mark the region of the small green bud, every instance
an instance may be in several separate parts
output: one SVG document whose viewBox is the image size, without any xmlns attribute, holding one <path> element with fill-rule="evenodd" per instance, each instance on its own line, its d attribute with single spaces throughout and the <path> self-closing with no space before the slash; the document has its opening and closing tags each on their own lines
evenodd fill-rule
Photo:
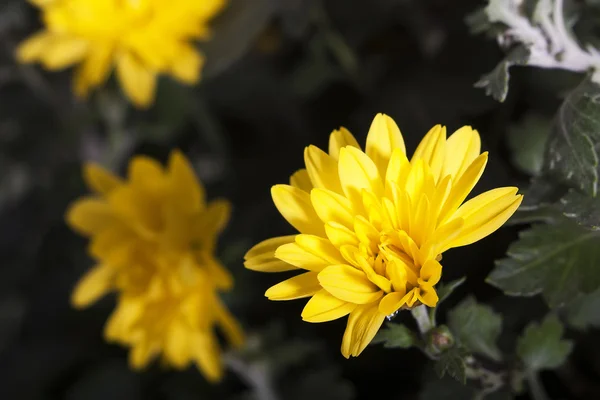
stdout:
<svg viewBox="0 0 600 400">
<path fill-rule="evenodd" d="M 448 327 L 444 325 L 441 325 L 434 328 L 428 332 L 427 337 L 427 349 L 430 353 L 435 355 L 440 354 L 445 351 L 453 347 L 455 343 L 455 340 L 453 336 Z"/>
</svg>

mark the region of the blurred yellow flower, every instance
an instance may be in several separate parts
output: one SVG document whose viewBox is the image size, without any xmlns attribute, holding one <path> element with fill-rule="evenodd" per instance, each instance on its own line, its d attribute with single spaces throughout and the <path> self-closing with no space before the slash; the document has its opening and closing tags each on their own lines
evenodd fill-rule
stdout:
<svg viewBox="0 0 600 400">
<path fill-rule="evenodd" d="M 442 253 L 451 248 L 471 244 L 494 232 L 515 212 L 522 200 L 515 187 L 498 188 L 484 193 L 464 202 L 482 174 L 487 161 L 487 153 L 480 154 L 480 138 L 478 132 L 467 126 L 459 129 L 447 139 L 445 127 L 437 125 L 424 137 L 409 161 L 402 136 L 394 120 L 379 113 L 374 119 L 366 139 L 366 151 L 362 150 L 354 137 L 344 128 L 333 132 L 330 137 L 328 154 L 314 146 L 306 147 L 304 155 L 306 169 L 301 169 L 291 176 L 290 185 L 275 185 L 271 191 L 274 203 L 281 214 L 300 234 L 268 239 L 254 246 L 245 256 L 245 268 L 265 272 L 277 272 L 301 269 L 303 273 L 269 288 L 265 295 L 272 300 L 287 300 L 311 297 L 301 315 L 307 322 L 324 322 L 350 315 L 340 351 L 346 358 L 359 355 L 376 334 L 385 317 L 401 309 L 409 309 L 422 304 L 433 308 L 439 300 L 434 286 L 440 281 L 442 270 L 440 263 Z"/>
<path fill-rule="evenodd" d="M 222 373 L 220 350 L 213 328 L 218 324 L 234 347 L 243 343 L 243 334 L 238 324 L 219 299 L 217 292 L 231 289 L 233 282 L 231 275 L 214 256 L 217 237 L 229 220 L 230 208 L 228 201 L 216 200 L 207 204 L 203 187 L 197 179 L 190 164 L 180 152 L 174 150 L 169 159 L 166 169 L 154 160 L 143 156 L 134 157 L 129 165 L 127 182 L 94 165 L 87 165 L 84 170 L 86 181 L 95 194 L 75 201 L 67 212 L 66 218 L 69 225 L 78 232 L 90 237 L 89 254 L 99 262 L 77 285 L 72 296 L 73 306 L 80 308 L 86 307 L 110 291 L 118 292 L 117 307 L 106 326 L 105 335 L 108 340 L 131 346 L 130 361 L 133 368 L 142 368 L 159 353 L 168 364 L 180 369 L 195 361 L 208 379 L 217 381 Z"/>
<path fill-rule="evenodd" d="M 200 78 L 200 73 L 204 60 L 202 55 L 194 45 L 195 40 L 208 38 L 210 34 L 208 21 L 224 7 L 224 0 L 29 0 L 41 9 L 45 30 L 35 34 L 20 45 L 17 51 L 17 59 L 22 63 L 39 62 L 48 70 L 59 70 L 79 63 L 74 80 L 74 91 L 79 96 L 86 96 L 91 89 L 100 85 L 104 82 L 114 67 L 123 90 L 135 105 L 144 108 L 153 102 L 157 77 L 160 73 L 170 75 L 187 84 L 196 83 Z"/>
</svg>

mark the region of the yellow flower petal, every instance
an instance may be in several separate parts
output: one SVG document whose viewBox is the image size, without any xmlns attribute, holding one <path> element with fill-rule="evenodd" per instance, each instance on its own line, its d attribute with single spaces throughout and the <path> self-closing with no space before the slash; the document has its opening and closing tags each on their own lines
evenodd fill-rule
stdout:
<svg viewBox="0 0 600 400">
<path fill-rule="evenodd" d="M 204 58 L 202 54 L 192 46 L 187 44 L 178 46 L 177 51 L 177 55 L 175 61 L 171 67 L 170 70 L 174 77 L 184 83 L 189 84 L 193 84 L 199 81 L 202 67 L 204 63 Z"/>
<path fill-rule="evenodd" d="M 307 272 L 288 279 L 273 286 L 266 291 L 265 296 L 271 300 L 290 300 L 312 296 L 312 295 L 322 289 L 317 278 L 318 272 Z"/>
<path fill-rule="evenodd" d="M 164 190 L 167 176 L 161 164 L 157 161 L 149 157 L 141 155 L 133 157 L 128 166 L 128 177 L 131 185 L 139 189 L 146 191 L 151 194 L 155 194 L 162 193 Z"/>
<path fill-rule="evenodd" d="M 171 322 L 167 330 L 165 341 L 164 352 L 170 363 L 175 367 L 181 369 L 185 367 L 189 364 L 191 355 L 189 352 L 190 343 L 189 342 L 191 331 L 183 325 L 180 321 L 176 320 Z"/>
<path fill-rule="evenodd" d="M 342 188 L 346 196 L 351 202 L 355 212 L 363 209 L 362 204 L 362 190 L 365 189 L 377 196 L 383 196 L 383 185 L 377 167 L 369 157 L 361 151 L 353 147 L 345 147 L 340 150 L 339 167 L 339 175 Z"/>
<path fill-rule="evenodd" d="M 514 187 L 502 187 L 487 191 L 473 198 L 462 204 L 454 214 L 452 218 L 460 218 L 467 219 L 472 215 L 480 212 L 485 209 L 489 205 L 505 197 L 514 198 L 518 191 L 518 188 Z"/>
<path fill-rule="evenodd" d="M 107 79 L 112 69 L 113 56 L 114 56 L 112 45 L 103 45 L 98 43 L 92 49 L 91 47 L 81 65 L 77 70 L 74 82 L 74 91 L 77 96 L 86 97 L 90 89 L 100 85 Z"/>
<path fill-rule="evenodd" d="M 93 198 L 83 198 L 74 202 L 67 211 L 66 216 L 67 223 L 74 229 L 85 235 L 91 235 L 96 234 L 109 227 L 114 223 L 115 219 L 113 211 L 106 201 Z"/>
<path fill-rule="evenodd" d="M 486 207 L 472 214 L 465 219 L 465 223 L 460 233 L 451 243 L 451 247 L 457 247 L 467 245 L 478 241 L 494 232 L 504 224 L 514 213 L 522 202 L 523 196 L 508 195 L 487 204 Z"/>
<path fill-rule="evenodd" d="M 358 306 L 339 299 L 323 289 L 313 295 L 302 311 L 302 317 L 304 321 L 314 323 L 330 321 L 340 318 L 348 314 Z"/>
<path fill-rule="evenodd" d="M 47 47 L 45 48 L 40 56 L 41 61 L 48 70 L 60 70 L 78 62 L 84 59 L 88 51 L 89 47 L 88 41 L 72 37 L 55 35 L 52 40 L 47 43 Z"/>
<path fill-rule="evenodd" d="M 338 168 L 336 160 L 315 146 L 311 145 L 305 149 L 304 156 L 305 165 L 311 181 L 315 188 L 321 188 L 330 190 L 337 193 L 341 193 L 341 188 L 339 179 Z"/>
<path fill-rule="evenodd" d="M 199 222 L 196 228 L 195 234 L 197 238 L 207 240 L 207 238 L 214 238 L 217 234 L 221 233 L 226 226 L 230 218 L 231 212 L 231 203 L 225 199 L 215 199 L 208 204 L 205 210 L 201 215 Z"/>
<path fill-rule="evenodd" d="M 418 258 L 419 263 L 423 263 L 430 258 L 434 257 L 444 252 L 450 248 L 453 240 L 459 235 L 464 225 L 464 220 L 461 218 L 457 218 L 443 224 L 437 228 L 429 240 L 421 247 L 421 251 Z"/>
<path fill-rule="evenodd" d="M 268 273 L 283 272 L 297 269 L 297 267 L 276 258 L 272 255 L 265 254 L 257 256 L 247 259 L 244 263 L 245 268 L 255 271 Z"/>
<path fill-rule="evenodd" d="M 383 293 L 377 286 L 370 282 L 364 272 L 348 265 L 333 265 L 326 268 L 318 274 L 318 279 L 322 287 L 328 291 L 329 293 L 342 300 L 357 304 L 364 304 L 373 302 L 380 298 Z"/>
<path fill-rule="evenodd" d="M 244 343 L 245 339 L 243 331 L 239 323 L 229 311 L 221 302 L 222 301 L 217 300 L 215 311 L 217 321 L 226 337 L 228 342 L 235 348 L 240 348 Z"/>
<path fill-rule="evenodd" d="M 358 246 L 359 240 L 354 231 L 349 229 L 345 226 L 339 223 L 335 222 L 328 222 L 325 226 L 326 233 L 328 238 L 334 246 L 341 249 L 342 246 L 347 245 Z"/>
<path fill-rule="evenodd" d="M 352 210 L 352 205 L 348 199 L 332 191 L 323 189 L 313 189 L 310 193 L 310 199 L 315 211 L 323 223 L 336 222 L 349 228 L 352 227 L 354 218 Z"/>
<path fill-rule="evenodd" d="M 352 356 L 358 356 L 371 341 L 381 326 L 385 318 L 385 314 L 379 312 L 377 304 L 369 304 L 358 307 L 350 314 L 342 343 L 341 351 L 345 358 Z"/>
<path fill-rule="evenodd" d="M 429 307 L 435 307 L 439 300 L 439 298 L 435 289 L 431 287 L 423 284 L 420 288 L 417 296 L 419 301 Z"/>
<path fill-rule="evenodd" d="M 295 237 L 295 242 L 306 251 L 307 251 L 319 257 L 329 264 L 343 263 L 344 261 L 338 249 L 332 245 L 330 241 L 326 239 L 312 235 L 300 234 Z"/>
<path fill-rule="evenodd" d="M 310 193 L 313 187 L 313 185 L 306 169 L 300 169 L 293 174 L 290 178 L 290 185 L 306 192 Z"/>
<path fill-rule="evenodd" d="M 274 185 L 271 190 L 272 197 L 276 207 L 283 217 L 295 228 L 301 233 L 314 234 L 322 237 L 326 236 L 323 224 L 316 213 L 311 203 L 309 194 L 297 188 L 287 185 Z"/>
<path fill-rule="evenodd" d="M 244 259 L 248 259 L 266 254 L 274 255 L 275 250 L 279 247 L 284 244 L 291 243 L 295 242 L 296 235 L 290 235 L 286 236 L 283 236 L 267 239 L 259 243 L 254 246 L 245 254 Z"/>
<path fill-rule="evenodd" d="M 392 283 L 393 288 L 395 292 L 399 292 L 406 293 L 407 275 L 407 271 L 409 268 L 400 258 L 396 258 L 389 261 L 386 266 L 386 271 Z"/>
<path fill-rule="evenodd" d="M 395 183 L 399 186 L 404 187 L 405 182 L 411 167 L 407 157 L 405 153 L 402 149 L 397 148 L 393 150 L 386 173 L 385 177 L 386 183 L 386 190 L 389 190 L 390 183 Z"/>
<path fill-rule="evenodd" d="M 473 161 L 461 176 L 459 180 L 454 184 L 443 206 L 438 219 L 438 224 L 442 223 L 456 211 L 459 206 L 465 199 L 479 180 L 484 170 L 487 163 L 488 153 L 484 152 Z"/>
<path fill-rule="evenodd" d="M 440 125 L 437 125 L 432 128 L 422 140 L 415 151 L 411 160 L 412 163 L 419 159 L 423 159 L 429 166 L 434 176 L 436 183 L 440 177 L 446 154 L 446 128 Z"/>
<path fill-rule="evenodd" d="M 420 286 L 425 284 L 432 287 L 438 283 L 441 277 L 442 271 L 442 267 L 439 262 L 434 259 L 428 259 L 425 263 L 421 268 L 420 273 L 419 282 Z"/>
<path fill-rule="evenodd" d="M 367 136 L 365 153 L 372 162 L 376 165 L 381 177 L 385 177 L 389 161 L 392 154 L 393 150 L 397 148 L 404 152 L 406 152 L 402 135 L 398 127 L 392 118 L 384 114 L 377 114 L 372 123 Z"/>
<path fill-rule="evenodd" d="M 132 348 L 129 355 L 129 363 L 132 369 L 139 370 L 147 366 L 152 359 L 158 355 L 160 348 L 157 344 L 149 343 L 148 340 L 136 343 Z"/>
<path fill-rule="evenodd" d="M 119 187 L 123 182 L 122 180 L 106 170 L 99 165 L 92 163 L 84 164 L 83 171 L 84 179 L 87 185 L 94 191 L 102 195 L 106 195 L 115 188 Z"/>
<path fill-rule="evenodd" d="M 275 252 L 275 257 L 287 263 L 306 270 L 320 272 L 327 266 L 341 262 L 341 256 L 336 256 L 335 252 L 339 253 L 336 248 L 332 246 L 330 242 L 316 236 L 312 236 L 312 240 L 308 239 L 309 235 L 306 235 L 302 246 L 296 237 L 296 243 L 285 244 L 279 247 Z M 309 241 L 314 242 L 314 247 L 306 246 Z"/>
<path fill-rule="evenodd" d="M 391 315 L 403 306 L 406 302 L 405 295 L 406 295 L 405 291 L 401 292 L 393 292 L 388 294 L 383 297 L 379 304 L 378 308 L 379 312 L 385 315 Z"/>
<path fill-rule="evenodd" d="M 16 53 L 16 57 L 19 62 L 24 63 L 29 63 L 40 59 L 41 56 L 52 42 L 54 38 L 54 34 L 46 31 L 42 31 L 33 35 L 18 46 Z"/>
<path fill-rule="evenodd" d="M 329 141 L 329 155 L 337 161 L 339 159 L 339 155 L 340 149 L 347 146 L 351 146 L 360 149 L 360 146 L 352 134 L 344 127 L 340 127 L 340 130 L 335 130 L 331 133 Z"/>
<path fill-rule="evenodd" d="M 84 276 L 77 284 L 71 298 L 72 305 L 77 308 L 83 308 L 93 303 L 113 289 L 114 285 L 114 279 L 115 271 L 111 268 L 109 266 L 100 264 L 94 267 L 84 275 Z"/>
<path fill-rule="evenodd" d="M 233 277 L 229 271 L 220 261 L 209 254 L 204 255 L 206 256 L 200 258 L 201 262 L 199 262 L 200 267 L 205 269 L 207 273 L 211 278 L 214 283 L 216 288 L 223 290 L 230 290 L 233 286 Z"/>
<path fill-rule="evenodd" d="M 277 248 L 285 244 L 294 243 L 296 234 L 268 239 L 259 243 L 249 250 L 244 257 L 245 260 L 244 265 L 247 269 L 263 272 L 281 272 L 298 269 L 297 267 L 275 258 L 275 252 Z"/>
<path fill-rule="evenodd" d="M 205 198 L 205 190 L 197 178 L 194 170 L 190 163 L 180 151 L 174 150 L 170 156 L 168 166 L 168 171 L 170 186 L 171 199 L 182 212 L 191 214 L 199 211 L 204 208 Z"/>
<path fill-rule="evenodd" d="M 139 60 L 129 53 L 123 53 L 117 60 L 117 75 L 125 93 L 136 106 L 144 108 L 149 106 L 153 102 L 156 84 L 156 72 L 150 69 Z"/>
<path fill-rule="evenodd" d="M 200 369 L 208 380 L 212 382 L 215 382 L 221 379 L 223 373 L 223 369 L 219 346 L 215 336 L 209 332 L 202 332 L 193 337 L 191 346 L 193 350 L 193 356 Z"/>
<path fill-rule="evenodd" d="M 443 175 L 451 175 L 454 181 L 458 180 L 475 159 L 480 155 L 481 145 L 480 137 L 477 131 L 468 126 L 464 126 L 452 134 L 448 139 L 446 143 L 446 155 L 443 170 Z"/>
</svg>

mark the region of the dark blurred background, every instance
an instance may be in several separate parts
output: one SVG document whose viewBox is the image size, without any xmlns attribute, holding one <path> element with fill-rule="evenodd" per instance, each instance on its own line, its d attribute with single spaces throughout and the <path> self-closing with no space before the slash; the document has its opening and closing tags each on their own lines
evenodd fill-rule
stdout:
<svg viewBox="0 0 600 400">
<path fill-rule="evenodd" d="M 269 188 L 284 181 L 303 164 L 303 148 L 311 143 L 325 149 L 330 131 L 345 125 L 362 143 L 375 112 L 383 112 L 394 118 L 403 133 L 409 153 L 433 124 L 445 124 L 450 132 L 468 124 L 481 132 L 484 150 L 490 151 L 490 162 L 476 192 L 503 185 L 526 185 L 528 177 L 513 166 L 507 133 L 535 115 L 540 124 L 547 122 L 559 106 L 561 94 L 578 81 L 566 73 L 514 69 L 507 101 L 500 104 L 472 85 L 504 57 L 494 40 L 470 34 L 464 18 L 483 3 L 467 0 L 234 0 L 214 22 L 214 40 L 202 44 L 208 60 L 200 85 L 186 88 L 167 78 L 161 80 L 154 106 L 143 112 L 130 107 L 113 81 L 85 102 L 74 99 L 70 90 L 71 70 L 51 74 L 36 66 L 18 65 L 13 55 L 16 44 L 40 27 L 39 12 L 23 0 L 2 0 L 0 8 L 0 399 L 153 399 L 257 399 L 248 382 L 232 371 L 219 386 L 210 386 L 194 367 L 180 373 L 155 365 L 138 374 L 127 368 L 127 349 L 103 342 L 102 327 L 115 303 L 110 296 L 85 311 L 71 310 L 68 297 L 79 277 L 93 264 L 86 254 L 86 242 L 64 224 L 64 212 L 69 203 L 86 192 L 81 176 L 81 162 L 94 161 L 122 174 L 129 158 L 135 154 L 147 154 L 164 161 L 172 148 L 181 148 L 190 158 L 211 197 L 229 197 L 235 206 L 232 219 L 220 242 L 220 256 L 236 276 L 236 289 L 225 299 L 252 338 L 245 372 L 258 370 L 270 375 L 281 399 L 449 399 L 446 392 L 424 384 L 431 377 L 425 357 L 417 350 L 399 350 L 370 345 L 359 358 L 344 360 L 339 351 L 345 320 L 313 325 L 301 321 L 300 313 L 305 301 L 270 302 L 262 295 L 269 286 L 282 280 L 282 274 L 260 274 L 242 269 L 242 256 L 249 247 L 263 239 L 292 232 L 271 202 Z M 506 323 L 520 330 L 540 304 L 535 298 L 516 304 L 482 281 L 516 235 L 516 227 L 508 227 L 468 248 L 456 249 L 444 256 L 444 281 L 468 275 L 467 283 L 444 306 L 440 315 L 468 292 L 499 309 L 514 309 Z M 575 377 L 547 378 L 559 398 L 590 398 L 569 387 L 578 379 L 580 366 L 573 366 Z M 580 355 L 587 375 L 599 377 L 598 345 L 590 354 Z M 406 315 L 396 318 L 412 323 Z"/>
</svg>

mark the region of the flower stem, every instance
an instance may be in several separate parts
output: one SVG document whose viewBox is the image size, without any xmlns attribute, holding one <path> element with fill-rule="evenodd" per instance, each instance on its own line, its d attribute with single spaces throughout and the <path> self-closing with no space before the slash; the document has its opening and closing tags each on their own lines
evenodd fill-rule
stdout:
<svg viewBox="0 0 600 400">
<path fill-rule="evenodd" d="M 527 380 L 529 391 L 531 395 L 534 400 L 550 400 L 543 386 L 538 377 L 537 372 L 533 371 L 529 371 L 527 374 Z"/>
<path fill-rule="evenodd" d="M 434 327 L 434 323 L 431 319 L 427 309 L 425 305 L 421 305 L 412 309 L 411 312 L 413 316 L 417 323 L 419 330 L 422 335 L 427 333 Z"/>
<path fill-rule="evenodd" d="M 270 377 L 267 371 L 259 365 L 253 365 L 247 362 L 237 355 L 233 353 L 228 353 L 224 355 L 224 363 L 233 371 L 247 384 L 253 389 L 256 398 L 263 400 L 280 400 L 278 395 L 273 387 Z"/>
</svg>

